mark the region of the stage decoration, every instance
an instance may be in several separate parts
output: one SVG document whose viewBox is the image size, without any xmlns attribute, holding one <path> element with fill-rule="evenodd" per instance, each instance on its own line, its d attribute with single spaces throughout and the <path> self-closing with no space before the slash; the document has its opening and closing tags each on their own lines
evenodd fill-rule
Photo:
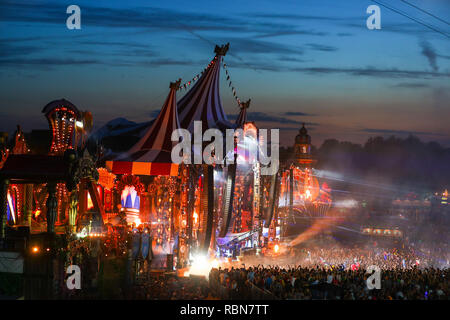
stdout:
<svg viewBox="0 0 450 320">
<path fill-rule="evenodd" d="M 240 98 L 238 96 L 235 87 L 233 86 L 232 85 L 231 77 L 229 73 L 227 64 L 225 63 L 224 59 L 222 59 L 223 63 L 223 67 L 225 71 L 226 75 L 226 79 L 228 83 L 234 98 L 236 101 L 239 107 L 243 108 L 243 104 L 248 104 L 246 107 L 247 109 L 250 101 L 249 99 L 247 102 L 242 102 Z M 241 123 L 243 124 L 245 121 Z"/>
<path fill-rule="evenodd" d="M 7 220 L 12 222 L 14 225 L 16 222 L 16 203 L 11 195 L 10 191 L 8 191 L 7 194 Z"/>
<path fill-rule="evenodd" d="M 126 185 L 123 189 L 121 195 L 121 200 L 122 208 L 133 209 L 139 210 L 140 206 L 140 201 L 139 196 L 138 196 L 134 186 L 132 185 Z"/>
<path fill-rule="evenodd" d="M 115 184 L 116 175 L 113 174 L 108 171 L 107 169 L 103 168 L 98 168 L 97 170 L 99 174 L 98 184 L 99 184 L 105 188 L 111 190 L 114 188 Z"/>
<path fill-rule="evenodd" d="M 0 151 L 0 169 L 2 168 L 6 160 L 9 153 L 9 149 L 5 148 L 1 150 Z"/>
<path fill-rule="evenodd" d="M 183 89 L 186 90 L 193 84 L 206 72 L 217 62 L 217 57 L 214 57 L 214 59 L 210 61 L 210 62 L 207 67 L 198 74 L 191 79 L 193 80 L 190 80 L 179 86 L 179 89 Z"/>
<path fill-rule="evenodd" d="M 123 175 L 119 178 L 116 181 L 115 187 L 118 192 L 122 193 L 126 186 L 133 186 L 135 191 L 137 192 L 137 195 L 139 195 L 143 192 L 144 188 L 143 184 L 141 182 L 139 177 L 134 175 L 124 174 L 126 175 Z"/>
<path fill-rule="evenodd" d="M 15 134 L 14 141 L 15 139 L 14 146 L 12 149 L 11 154 L 25 154 L 30 153 L 31 150 L 29 148 L 25 140 L 25 136 L 20 126 L 18 124 Z"/>
<path fill-rule="evenodd" d="M 150 176 L 178 176 L 178 164 L 172 163 L 171 158 L 171 153 L 174 143 L 171 139 L 172 132 L 180 127 L 178 119 L 176 100 L 176 92 L 182 79 L 170 84 L 170 92 L 158 116 L 151 127 L 147 131 L 143 137 L 127 152 L 123 155 L 121 155 L 115 160 L 106 162 L 106 168 L 110 171 L 115 174 L 149 175 Z"/>
<path fill-rule="evenodd" d="M 74 148 L 74 135 L 76 122 L 81 120 L 81 112 L 70 102 L 64 99 L 59 100 L 55 100 L 49 103 L 43 108 L 42 113 L 44 113 L 48 121 L 53 134 L 52 135 L 52 141 L 50 149 L 50 154 L 62 154 L 65 150 Z"/>
<path fill-rule="evenodd" d="M 222 106 L 219 92 L 220 68 L 223 56 L 225 56 L 229 48 L 229 44 L 221 46 L 216 46 L 215 49 L 216 56 L 213 65 L 207 69 L 196 83 L 184 96 L 178 103 L 178 115 L 181 128 L 187 129 L 192 133 L 194 129 L 194 121 L 202 121 L 202 128 L 203 132 L 210 128 L 215 128 L 222 130 L 234 127 L 228 120 Z"/>
<path fill-rule="evenodd" d="M 159 254 L 173 254 L 174 248 L 173 244 L 180 230 L 176 222 L 179 209 L 178 199 L 179 189 L 179 165 L 171 162 L 171 153 L 174 143 L 171 139 L 172 132 L 180 127 L 178 117 L 176 99 L 176 91 L 180 88 L 181 79 L 170 84 L 170 91 L 164 104 L 158 116 L 152 125 L 138 142 L 126 153 L 118 156 L 115 160 L 106 162 L 106 169 L 115 174 L 123 175 L 123 187 L 117 188 L 127 193 L 122 195 L 122 208 L 127 214 L 127 222 L 136 225 L 141 222 L 145 224 L 149 222 L 152 227 L 150 231 L 156 245 L 155 251 Z M 125 180 L 136 179 L 138 175 L 145 176 L 145 180 L 150 182 L 146 194 L 143 188 L 136 189 L 136 182 Z"/>
</svg>

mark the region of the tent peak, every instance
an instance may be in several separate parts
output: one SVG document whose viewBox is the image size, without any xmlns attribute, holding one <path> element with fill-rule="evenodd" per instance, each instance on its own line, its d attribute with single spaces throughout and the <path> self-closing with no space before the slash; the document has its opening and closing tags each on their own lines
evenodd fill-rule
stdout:
<svg viewBox="0 0 450 320">
<path fill-rule="evenodd" d="M 174 82 L 170 82 L 169 88 L 172 89 L 178 90 L 180 88 L 181 82 L 181 78 L 178 79 L 178 80 Z"/>
<path fill-rule="evenodd" d="M 226 44 L 221 46 L 216 45 L 215 48 L 214 53 L 215 51 L 216 55 L 221 56 L 225 56 L 227 52 L 229 49 L 229 43 Z"/>
</svg>

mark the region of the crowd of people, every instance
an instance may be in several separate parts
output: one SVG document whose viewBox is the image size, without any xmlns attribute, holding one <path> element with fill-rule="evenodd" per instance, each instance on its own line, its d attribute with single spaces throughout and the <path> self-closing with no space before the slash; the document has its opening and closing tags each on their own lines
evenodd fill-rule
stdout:
<svg viewBox="0 0 450 320">
<path fill-rule="evenodd" d="M 196 300 L 221 299 L 236 299 L 249 300 L 253 299 L 312 300 L 448 300 L 450 296 L 450 270 L 446 268 L 437 268 L 433 259 L 419 255 L 410 248 L 405 250 L 389 249 L 372 250 L 359 248 L 317 248 L 309 247 L 278 258 L 277 265 L 263 264 L 255 265 L 248 261 L 244 264 L 236 265 L 225 265 L 211 270 L 207 278 L 197 277 L 155 276 L 133 288 L 132 299 L 152 299 L 177 300 L 181 299 Z M 379 289 L 370 289 L 367 284 L 367 279 L 371 274 L 366 271 L 370 265 L 376 265 L 381 269 Z M 283 259 L 296 258 L 296 264 L 283 265 Z M 260 262 L 266 263 L 270 261 L 259 258 Z"/>
<path fill-rule="evenodd" d="M 136 281 L 132 287 L 115 292 L 110 298 L 116 299 L 183 300 L 236 299 L 249 300 L 254 299 L 311 300 L 450 300 L 450 273 L 448 257 L 440 250 L 429 250 L 421 246 L 384 247 L 372 245 L 350 247 L 319 243 L 309 244 L 299 248 L 286 250 L 278 256 L 251 256 L 232 263 L 221 262 L 218 268 L 212 268 L 207 277 L 196 276 L 180 277 L 172 273 L 148 273 L 143 281 Z M 372 265 L 380 269 L 380 288 L 371 289 L 366 283 L 373 271 L 367 272 Z"/>
<path fill-rule="evenodd" d="M 350 300 L 385 299 L 416 300 L 449 299 L 450 295 L 449 262 L 441 251 L 439 257 L 414 246 L 403 246 L 399 248 L 382 248 L 374 246 L 356 247 L 344 247 L 329 245 L 322 247 L 310 245 L 300 249 L 293 249 L 282 255 L 270 258 L 255 257 L 246 259 L 245 264 L 212 270 L 210 276 L 210 283 L 218 283 L 225 288 L 229 298 L 249 299 L 254 286 L 265 292 L 270 292 L 275 299 L 339 299 Z M 366 281 L 372 272 L 368 273 L 369 266 L 375 266 L 381 270 L 380 279 L 380 289 L 370 290 Z"/>
<path fill-rule="evenodd" d="M 416 267 L 409 269 L 396 269 L 382 270 L 381 277 L 381 289 L 369 289 L 366 281 L 370 274 L 366 273 L 366 269 L 360 268 L 356 270 L 327 268 L 322 266 L 310 267 L 293 267 L 287 268 L 258 266 L 246 268 L 212 269 L 210 275 L 210 285 L 218 283 L 225 288 L 228 295 L 222 298 L 237 299 L 252 299 L 252 286 L 256 286 L 259 290 L 269 292 L 273 295 L 273 299 L 309 300 L 313 299 L 362 300 L 421 300 L 450 299 L 450 293 L 449 279 L 450 273 L 448 268 L 444 270 L 432 268 L 420 269 Z"/>
<path fill-rule="evenodd" d="M 439 268 L 443 265 L 448 265 L 449 261 L 442 255 L 436 256 L 410 246 L 408 247 L 397 248 L 393 247 L 389 248 L 363 246 L 345 247 L 335 245 L 321 246 L 316 246 L 313 245 L 299 249 L 292 249 L 282 256 L 276 256 L 271 260 L 266 261 L 288 266 L 291 263 L 305 267 L 311 267 L 315 268 L 316 266 L 355 270 L 361 267 L 366 268 L 371 265 L 375 265 L 382 269 L 410 269 L 416 267 L 421 268 L 434 267 Z M 255 258 L 253 264 L 250 258 L 249 262 L 254 265 L 260 260 Z"/>
<path fill-rule="evenodd" d="M 187 277 L 165 276 L 156 276 L 150 278 L 144 282 L 133 287 L 128 297 L 129 299 L 148 300 L 212 300 L 217 299 L 210 287 L 207 281 L 204 277 Z"/>
</svg>

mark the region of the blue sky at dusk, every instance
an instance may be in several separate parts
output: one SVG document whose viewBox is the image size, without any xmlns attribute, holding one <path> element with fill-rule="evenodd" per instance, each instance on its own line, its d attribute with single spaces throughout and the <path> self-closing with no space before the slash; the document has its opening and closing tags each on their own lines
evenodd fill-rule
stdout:
<svg viewBox="0 0 450 320">
<path fill-rule="evenodd" d="M 329 137 L 361 143 L 371 136 L 406 135 L 411 132 L 426 141 L 433 140 L 450 147 L 450 25 L 439 21 L 398 0 L 381 1 L 443 31 L 447 37 L 381 6 L 381 30 L 368 30 L 366 26 L 366 8 L 375 2 L 362 0 L 254 1 L 136 1 L 79 1 L 8 1 L 0 0 L 0 131 L 13 131 L 18 123 L 26 131 L 48 127 L 41 110 L 51 100 L 66 98 L 80 109 L 92 111 L 96 128 L 119 116 L 138 122 L 148 121 L 161 106 L 168 92 L 169 82 L 181 77 L 185 82 L 200 72 L 214 56 L 214 45 L 230 42 L 230 50 L 225 58 L 238 96 L 243 100 L 252 98 L 248 119 L 256 121 L 259 127 L 281 128 L 281 143 L 291 145 L 302 122 L 307 123 L 316 146 Z M 450 0 L 408 0 L 413 4 L 450 22 Z M 239 110 L 226 81 L 223 69 L 221 95 L 225 110 L 232 120 Z M 73 3 L 81 8 L 81 30 L 66 29 L 66 8 Z"/>
</svg>

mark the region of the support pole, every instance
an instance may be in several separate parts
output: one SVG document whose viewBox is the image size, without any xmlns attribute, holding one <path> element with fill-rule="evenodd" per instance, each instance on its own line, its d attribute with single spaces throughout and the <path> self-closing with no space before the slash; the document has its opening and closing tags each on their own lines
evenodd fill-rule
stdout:
<svg viewBox="0 0 450 320">
<path fill-rule="evenodd" d="M 275 202 L 278 201 L 278 173 L 279 175 L 278 171 L 276 174 L 272 175 L 271 180 L 271 182 L 269 194 L 269 206 L 266 211 L 265 223 L 264 227 L 269 229 L 272 219 L 273 219 L 276 208 L 276 206 Z"/>
<path fill-rule="evenodd" d="M 294 169 L 290 168 L 289 175 L 289 217 L 292 217 L 293 215 L 293 191 L 294 185 L 293 170 Z"/>
<path fill-rule="evenodd" d="M 33 184 L 26 184 L 24 188 L 25 188 L 25 214 L 26 219 L 25 223 L 28 227 L 29 226 L 31 232 L 31 224 L 33 205 Z"/>
<path fill-rule="evenodd" d="M 76 222 L 77 214 L 78 198 L 78 194 L 76 190 L 75 190 L 71 192 L 69 200 L 69 226 L 70 230 L 72 233 L 76 233 Z"/>
<path fill-rule="evenodd" d="M 50 233 L 55 233 L 55 224 L 57 216 L 57 210 L 58 204 L 56 196 L 56 184 L 54 183 L 48 183 L 47 187 L 48 193 L 48 198 L 46 203 L 47 211 L 47 232 Z"/>
<path fill-rule="evenodd" d="M 7 193 L 9 181 L 5 179 L 0 181 L 0 240 L 5 240 L 6 236 L 7 216 Z"/>
<path fill-rule="evenodd" d="M 204 188 L 206 188 L 207 202 L 207 210 L 206 214 L 207 214 L 206 218 L 205 233 L 204 242 L 202 247 L 202 251 L 208 251 L 210 246 L 211 238 L 213 230 L 214 210 L 214 170 L 213 166 L 209 165 L 205 165 L 204 170 L 205 179 Z"/>
<path fill-rule="evenodd" d="M 219 237 L 225 237 L 228 232 L 232 228 L 233 210 L 233 205 L 235 189 L 236 169 L 236 163 L 228 164 L 227 174 L 227 178 L 225 188 L 224 196 L 225 198 L 223 204 L 224 208 L 223 210 L 224 214 L 224 218 L 220 232 Z"/>
<path fill-rule="evenodd" d="M 81 215 L 84 215 L 87 211 L 87 192 L 88 194 L 87 188 L 88 190 L 87 184 L 85 179 L 81 179 L 79 186 L 79 195 L 78 200 L 79 198 L 79 211 Z"/>
<path fill-rule="evenodd" d="M 188 251 L 186 256 L 187 256 L 189 260 L 189 254 L 191 249 L 192 243 L 193 220 L 194 207 L 195 203 L 195 181 L 197 177 L 195 173 L 194 165 L 190 165 L 188 168 L 189 172 L 188 190 L 188 194 L 187 219 L 187 246 L 186 246 L 189 251 Z"/>
</svg>

